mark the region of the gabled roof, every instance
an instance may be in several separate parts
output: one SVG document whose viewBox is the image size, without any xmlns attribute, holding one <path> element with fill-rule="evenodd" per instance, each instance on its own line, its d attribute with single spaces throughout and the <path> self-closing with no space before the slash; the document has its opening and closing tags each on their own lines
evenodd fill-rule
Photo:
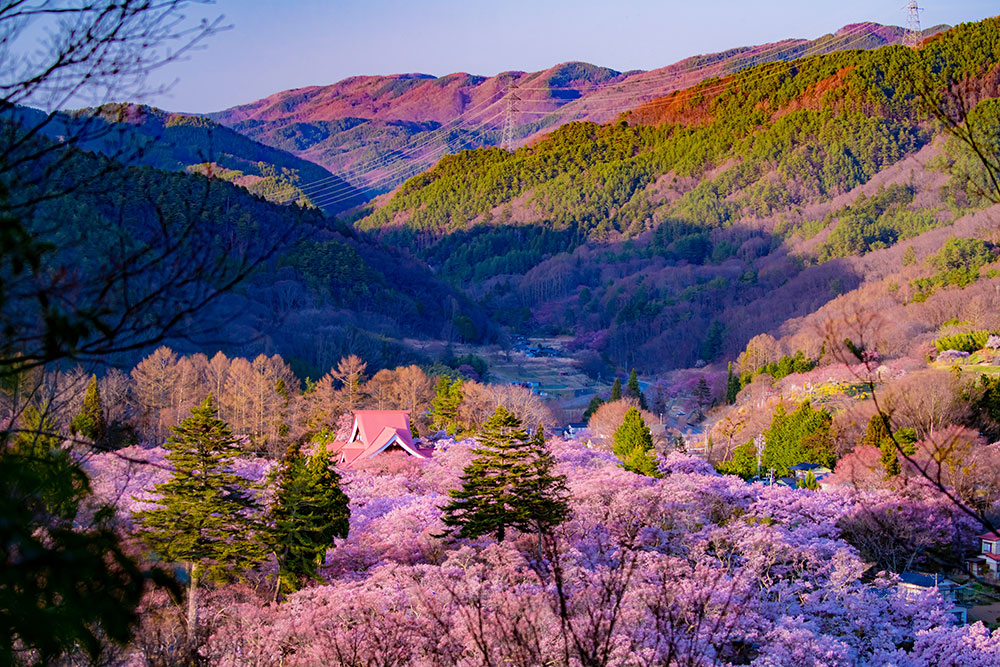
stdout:
<svg viewBox="0 0 1000 667">
<path fill-rule="evenodd" d="M 996 531 L 985 533 L 977 536 L 978 539 L 988 541 L 996 541 L 1000 540 L 1000 534 Z"/>
<path fill-rule="evenodd" d="M 354 413 L 354 424 L 348 443 L 353 444 L 356 440 L 360 440 L 369 446 L 387 428 L 394 430 L 399 433 L 402 439 L 412 446 L 412 441 L 407 410 L 386 411 L 382 410 L 359 410 Z"/>
<path fill-rule="evenodd" d="M 373 457 L 393 445 L 397 446 L 416 458 L 425 459 L 430 457 L 432 450 L 419 447 L 415 444 L 410 429 L 407 411 L 387 411 L 361 410 L 355 412 L 355 419 L 350 438 L 340 453 L 340 463 L 349 466 L 358 461 Z"/>
</svg>

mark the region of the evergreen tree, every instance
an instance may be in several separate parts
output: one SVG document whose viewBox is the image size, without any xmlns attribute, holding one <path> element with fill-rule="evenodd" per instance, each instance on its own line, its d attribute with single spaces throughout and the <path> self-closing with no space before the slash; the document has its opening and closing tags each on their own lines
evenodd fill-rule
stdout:
<svg viewBox="0 0 1000 667">
<path fill-rule="evenodd" d="M 0 665 L 25 663 L 34 654 L 31 664 L 62 664 L 57 658 L 66 651 L 78 651 L 96 665 L 108 639 L 123 644 L 131 640 L 133 627 L 138 618 L 136 611 L 150 578 L 160 585 L 171 583 L 159 572 L 144 572 L 125 550 L 112 524 L 114 509 L 96 504 L 87 477 L 67 448 L 63 448 L 57 428 L 44 409 L 28 406 L 23 410 L 12 438 L 9 430 L 0 436 L 0 610 Z M 85 505 L 94 513 L 89 525 L 83 527 L 76 520 Z"/>
<path fill-rule="evenodd" d="M 724 342 L 725 328 L 720 321 L 714 320 L 708 328 L 704 339 L 701 344 L 700 355 L 703 360 L 710 361 L 718 355 L 722 348 Z"/>
<path fill-rule="evenodd" d="M 590 417 L 606 402 L 597 395 L 596 395 L 592 397 L 592 398 L 582 416 L 584 421 L 588 421 Z"/>
<path fill-rule="evenodd" d="M 880 448 L 885 440 L 889 439 L 889 430 L 886 419 L 882 413 L 878 412 L 870 418 L 865 431 L 859 444 Z"/>
<path fill-rule="evenodd" d="M 813 490 L 818 490 L 820 487 L 814 473 L 810 470 L 806 474 L 805 478 L 798 483 L 798 488 Z"/>
<path fill-rule="evenodd" d="M 809 401 L 805 401 L 790 415 L 782 404 L 773 413 L 771 427 L 764 433 L 766 444 L 761 461 L 765 469 L 775 468 L 779 477 L 788 475 L 790 466 L 804 462 L 816 463 L 832 469 L 836 458 L 831 433 L 832 416 L 824 409 L 814 411 Z M 735 449 L 730 459 L 717 465 L 717 469 L 724 474 L 736 474 L 748 479 L 757 473 L 756 448 L 752 440 Z"/>
<path fill-rule="evenodd" d="M 644 410 L 647 408 L 645 397 L 639 385 L 636 372 L 633 368 L 630 374 L 626 388 L 626 396 L 637 399 L 639 403 L 640 408 Z"/>
<path fill-rule="evenodd" d="M 729 361 L 728 368 L 728 372 L 726 390 L 726 400 L 729 405 L 735 404 L 738 394 L 742 387 L 742 384 L 738 375 L 734 374 L 733 367 L 733 363 Z"/>
<path fill-rule="evenodd" d="M 479 434 L 479 445 L 473 452 L 476 458 L 462 471 L 462 488 L 448 492 L 453 501 L 443 508 L 446 533 L 467 538 L 493 534 L 499 542 L 505 538 L 510 528 L 526 532 L 542 531 L 564 520 L 568 511 L 564 496 L 566 480 L 551 473 L 553 463 L 541 436 L 530 439 L 519 419 L 501 406 L 485 424 Z"/>
<path fill-rule="evenodd" d="M 889 438 L 885 438 L 880 444 L 881 455 L 880 456 L 880 461 L 885 470 L 885 478 L 887 479 L 901 474 L 901 466 L 897 454 L 895 443 Z"/>
<path fill-rule="evenodd" d="M 616 401 L 622 399 L 622 386 L 619 378 L 616 377 L 611 388 L 610 401 Z"/>
<path fill-rule="evenodd" d="M 166 458 L 175 467 L 171 480 L 155 486 L 158 507 L 136 513 L 135 517 L 141 537 L 151 551 L 167 562 L 186 564 L 188 572 L 188 608 L 187 612 L 189 639 L 193 639 L 197 621 L 197 590 L 203 576 L 225 581 L 263 559 L 265 547 L 257 538 L 257 519 L 262 511 L 246 482 L 230 471 L 233 460 L 240 452 L 237 441 L 227 424 L 219 420 L 210 394 L 201 405 L 192 409 L 190 416 L 172 429 L 173 433 L 164 446 L 170 451 Z"/>
<path fill-rule="evenodd" d="M 825 409 L 814 410 L 809 401 L 805 401 L 793 413 L 788 414 L 783 405 L 778 407 L 774 414 L 770 428 L 765 433 L 766 445 L 763 462 L 766 468 L 776 468 L 780 477 L 787 475 L 789 467 L 803 462 L 816 463 L 829 468 L 834 467 L 835 457 L 831 433 L 832 416 Z"/>
<path fill-rule="evenodd" d="M 99 446 L 105 444 L 106 437 L 108 431 L 96 376 L 93 374 L 86 391 L 80 413 L 71 422 L 71 432 L 74 436 L 78 434 L 90 439 L 93 443 Z"/>
<path fill-rule="evenodd" d="M 661 477 L 658 469 L 650 431 L 637 408 L 631 407 L 626 412 L 621 426 L 616 430 L 613 440 L 613 452 L 619 459 L 624 468 L 633 472 L 653 477 Z"/>
<path fill-rule="evenodd" d="M 438 381 L 435 388 L 436 394 L 432 402 L 430 411 L 432 427 L 453 434 L 459 430 L 458 411 L 463 397 L 462 390 L 463 381 L 459 379 L 451 380 L 446 376 L 442 376 Z"/>
<path fill-rule="evenodd" d="M 276 483 L 275 501 L 270 517 L 273 523 L 270 538 L 279 566 L 278 586 L 292 592 L 300 588 L 304 580 L 315 579 L 327 550 L 333 546 L 335 538 L 348 536 L 350 512 L 348 496 L 340 489 L 340 477 L 333 467 L 332 457 L 323 445 L 310 457 L 303 456 L 299 445 L 293 444 L 288 450 L 280 466 L 272 473 L 271 480 Z"/>
<path fill-rule="evenodd" d="M 528 505 L 527 513 L 530 521 L 534 523 L 540 536 L 546 529 L 563 523 L 569 517 L 568 494 L 565 476 L 554 474 L 555 460 L 546 444 L 543 425 L 539 423 L 531 442 L 533 461 L 533 476 L 529 478 L 532 493 L 527 497 Z"/>
<path fill-rule="evenodd" d="M 902 451 L 906 456 L 913 456 L 916 452 L 916 444 L 918 437 L 915 429 L 908 427 L 904 427 L 895 432 L 894 436 Z"/>
<path fill-rule="evenodd" d="M 711 392 L 704 375 L 699 380 L 694 391 L 694 396 L 699 407 L 703 409 L 711 403 Z"/>
</svg>

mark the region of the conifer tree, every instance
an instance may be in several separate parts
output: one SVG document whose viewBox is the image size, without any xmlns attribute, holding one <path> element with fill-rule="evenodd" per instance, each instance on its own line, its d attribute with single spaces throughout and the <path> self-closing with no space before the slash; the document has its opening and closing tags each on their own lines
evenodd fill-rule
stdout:
<svg viewBox="0 0 1000 667">
<path fill-rule="evenodd" d="M 734 374 L 733 367 L 733 363 L 729 361 L 726 390 L 726 400 L 729 405 L 735 404 L 738 394 L 741 388 L 741 383 L 738 375 Z"/>
<path fill-rule="evenodd" d="M 644 410 L 647 408 L 645 397 L 639 385 L 636 372 L 633 368 L 628 380 L 626 390 L 626 396 L 633 398 L 638 399 L 640 408 Z"/>
<path fill-rule="evenodd" d="M 655 456 L 651 434 L 638 409 L 632 406 L 626 412 L 622 424 L 615 432 L 613 442 L 613 451 L 627 470 L 652 477 L 660 477 Z"/>
<path fill-rule="evenodd" d="M 894 433 L 895 439 L 903 453 L 908 456 L 913 456 L 916 452 L 916 444 L 918 437 L 914 428 L 910 427 L 904 427 Z"/>
<path fill-rule="evenodd" d="M 814 473 L 810 469 L 807 473 L 804 479 L 797 484 L 798 488 L 813 490 L 818 490 L 820 487 Z"/>
<path fill-rule="evenodd" d="M 606 402 L 597 395 L 594 395 L 583 414 L 583 420 L 586 421 Z"/>
<path fill-rule="evenodd" d="M 694 391 L 694 396 L 699 407 L 703 409 L 711 403 L 711 391 L 704 376 L 701 376 Z"/>
<path fill-rule="evenodd" d="M 616 377 L 611 388 L 610 401 L 616 401 L 622 399 L 622 386 L 619 378 Z"/>
<path fill-rule="evenodd" d="M 67 661 L 57 659 L 66 651 L 75 651 L 96 665 L 108 640 L 123 644 L 131 639 L 138 607 L 149 580 L 162 585 L 169 582 L 157 571 L 143 572 L 121 544 L 121 538 L 111 525 L 114 510 L 101 504 L 92 496 L 88 478 L 68 449 L 63 448 L 58 430 L 46 409 L 29 405 L 21 412 L 14 437 L 0 436 L 0 551 L 0 619 L 0 664 L 61 664 Z M 87 506 L 93 517 L 87 526 L 78 524 L 79 512 Z"/>
<path fill-rule="evenodd" d="M 510 528 L 525 532 L 542 531 L 564 520 L 568 512 L 564 496 L 565 479 L 551 474 L 553 463 L 541 437 L 529 438 L 519 419 L 501 406 L 485 424 L 479 434 L 479 446 L 473 450 L 476 457 L 465 469 L 461 478 L 462 488 L 448 492 L 453 501 L 443 508 L 446 533 L 469 538 L 492 534 L 501 542 Z"/>
<path fill-rule="evenodd" d="M 80 413 L 71 422 L 71 434 L 78 434 L 90 439 L 96 445 L 103 445 L 107 435 L 107 427 L 97 379 L 93 374 L 86 391 Z"/>
<path fill-rule="evenodd" d="M 430 414 L 433 428 L 455 434 L 459 429 L 458 412 L 462 399 L 462 379 L 452 381 L 446 376 L 441 376 L 435 387 L 436 395 L 432 401 Z"/>
<path fill-rule="evenodd" d="M 886 420 L 881 412 L 876 412 L 870 419 L 867 425 L 865 433 L 862 437 L 860 444 L 870 446 L 877 448 L 881 448 L 883 441 L 889 438 L 889 430 L 886 424 Z"/>
<path fill-rule="evenodd" d="M 259 562 L 265 553 L 265 547 L 258 538 L 257 521 L 262 511 L 246 481 L 231 472 L 231 464 L 240 451 L 237 440 L 226 423 L 219 419 L 210 394 L 201 405 L 192 409 L 190 416 L 172 429 L 173 433 L 164 446 L 170 451 L 166 458 L 175 467 L 171 480 L 155 486 L 157 508 L 142 511 L 135 514 L 141 537 L 151 551 L 167 562 L 185 564 L 189 573 L 187 615 L 189 640 L 193 640 L 197 619 L 197 590 L 203 575 L 215 580 L 227 580 Z"/>
<path fill-rule="evenodd" d="M 546 529 L 561 524 L 569 517 L 569 508 L 567 498 L 569 494 L 565 476 L 554 474 L 555 460 L 546 444 L 543 425 L 539 423 L 531 442 L 533 461 L 533 476 L 529 478 L 533 491 L 527 498 L 529 520 L 534 523 L 540 536 Z"/>
<path fill-rule="evenodd" d="M 890 438 L 886 438 L 880 444 L 879 449 L 881 450 L 880 461 L 885 470 L 885 479 L 889 479 L 901 473 L 901 465 L 897 456 L 896 445 Z"/>
<path fill-rule="evenodd" d="M 340 477 L 333 467 L 332 457 L 323 445 L 309 458 L 303 455 L 298 444 L 293 444 L 288 450 L 283 461 L 270 477 L 277 485 L 274 507 L 271 512 L 272 527 L 270 541 L 279 565 L 279 577 L 275 597 L 282 586 L 289 592 L 297 591 L 305 580 L 314 579 L 328 549 L 333 546 L 335 538 L 348 536 L 350 512 L 348 496 L 340 489 Z"/>
</svg>

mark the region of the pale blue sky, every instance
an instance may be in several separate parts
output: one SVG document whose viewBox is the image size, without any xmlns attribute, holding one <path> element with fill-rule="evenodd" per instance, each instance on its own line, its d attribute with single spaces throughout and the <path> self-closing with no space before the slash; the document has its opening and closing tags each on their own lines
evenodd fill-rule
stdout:
<svg viewBox="0 0 1000 667">
<path fill-rule="evenodd" d="M 221 0 L 205 9 L 204 15 L 223 15 L 232 28 L 211 38 L 204 48 L 157 74 L 163 81 L 175 82 L 169 94 L 148 101 L 171 110 L 198 112 L 215 111 L 290 88 L 328 84 L 353 75 L 419 72 L 440 75 L 461 71 L 489 75 L 508 70 L 535 71 L 565 61 L 580 60 L 620 70 L 659 68 L 691 55 L 792 37 L 815 38 L 848 24 L 864 21 L 904 25 L 906 0 L 842 0 L 827 3 L 810 0 L 777 0 L 770 2 L 723 0 L 620 0 L 616 2 L 593 0 L 505 0 L 489 3 L 470 0 Z M 1000 13 L 995 0 L 925 0 L 922 26 L 977 20 Z"/>
</svg>

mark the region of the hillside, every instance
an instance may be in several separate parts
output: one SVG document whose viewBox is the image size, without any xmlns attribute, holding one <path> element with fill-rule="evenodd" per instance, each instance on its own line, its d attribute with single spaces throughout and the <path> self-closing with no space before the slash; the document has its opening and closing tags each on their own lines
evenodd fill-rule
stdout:
<svg viewBox="0 0 1000 667">
<path fill-rule="evenodd" d="M 977 204 L 954 194 L 976 169 L 955 142 L 935 141 L 941 129 L 928 118 L 920 90 L 941 90 L 953 81 L 964 81 L 981 105 L 985 135 L 997 124 L 988 99 L 999 94 L 996 63 L 1000 60 L 1000 20 L 963 25 L 928 41 L 916 51 L 895 45 L 871 51 L 846 51 L 785 63 L 762 64 L 649 102 L 611 124 L 572 123 L 513 153 L 490 147 L 446 157 L 434 169 L 412 179 L 357 226 L 427 259 L 440 273 L 475 294 L 499 320 L 517 329 L 576 333 L 581 345 L 619 365 L 685 366 L 739 349 L 751 335 L 806 313 L 864 280 L 852 258 L 952 223 Z"/>
<path fill-rule="evenodd" d="M 96 108 L 89 108 L 58 114 L 43 124 L 45 117 L 41 112 L 25 108 L 17 110 L 23 121 L 38 124 L 49 138 L 72 136 L 77 147 L 99 153 L 130 166 L 146 166 L 168 171 L 196 171 L 237 184 L 252 193 L 273 202 L 315 205 L 299 187 L 303 183 L 321 183 L 322 187 L 336 190 L 341 196 L 338 201 L 322 206 L 331 215 L 361 203 L 361 193 L 341 178 L 315 164 L 284 151 L 259 143 L 205 117 L 172 113 L 144 105 L 126 104 L 110 104 Z"/>
<path fill-rule="evenodd" d="M 6 325 L 19 334 L 15 341 L 30 341 L 43 320 L 81 317 L 79 352 L 86 359 L 88 331 L 121 328 L 120 358 L 100 360 L 128 364 L 145 351 L 146 330 L 172 321 L 173 335 L 165 341 L 184 351 L 248 353 L 262 348 L 281 353 L 304 375 L 319 376 L 348 351 L 363 352 L 375 367 L 419 358 L 400 338 L 445 338 L 457 319 L 471 340 L 488 334 L 489 329 L 478 310 L 453 289 L 437 280 L 426 266 L 354 230 L 326 219 L 317 208 L 273 204 L 229 182 L 199 174 L 125 165 L 93 152 L 53 143 L 42 137 L 18 144 L 19 131 L 3 123 L 2 140 L 17 147 L 8 157 L 24 152 L 43 156 L 7 173 L 10 196 L 4 199 L 4 213 L 23 221 L 42 257 L 31 281 L 10 282 Z M 166 143 L 143 157 L 164 164 L 190 156 Z M 53 310 L 50 291 L 68 294 Z M 36 283 L 41 286 L 36 300 L 30 287 Z"/>
<path fill-rule="evenodd" d="M 459 73 L 438 77 L 422 74 L 353 77 L 329 86 L 317 86 L 281 92 L 254 102 L 211 114 L 213 119 L 263 143 L 292 152 L 336 172 L 352 172 L 374 192 L 384 192 L 436 162 L 442 154 L 482 146 L 498 145 L 507 103 L 505 97 L 509 82 L 515 82 L 519 99 L 514 134 L 519 145 L 574 120 L 607 122 L 627 109 L 709 78 L 728 75 L 759 63 L 785 60 L 848 49 L 869 49 L 900 42 L 906 34 L 901 28 L 868 23 L 847 26 L 834 34 L 814 40 L 793 39 L 688 58 L 669 66 L 646 72 L 622 72 L 585 63 L 569 62 L 538 72 L 507 72 L 490 77 Z M 941 31 L 941 26 L 924 31 L 925 36 Z"/>
</svg>

